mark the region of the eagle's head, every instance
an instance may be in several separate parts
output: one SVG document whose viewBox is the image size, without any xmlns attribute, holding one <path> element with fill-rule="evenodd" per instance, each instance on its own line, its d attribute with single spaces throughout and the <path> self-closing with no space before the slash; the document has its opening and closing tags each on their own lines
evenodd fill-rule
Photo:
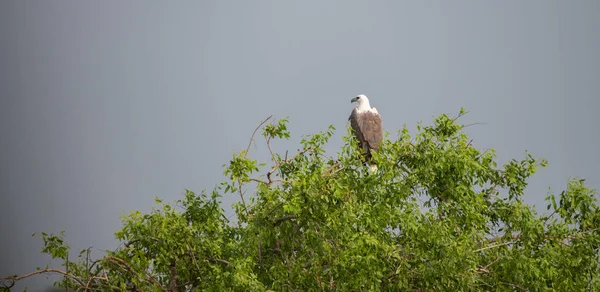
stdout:
<svg viewBox="0 0 600 292">
<path fill-rule="evenodd" d="M 365 110 L 369 110 L 371 109 L 370 105 L 369 100 L 366 95 L 362 94 L 357 96 L 351 100 L 351 103 L 357 102 L 358 104 L 358 110 L 361 111 Z"/>
</svg>

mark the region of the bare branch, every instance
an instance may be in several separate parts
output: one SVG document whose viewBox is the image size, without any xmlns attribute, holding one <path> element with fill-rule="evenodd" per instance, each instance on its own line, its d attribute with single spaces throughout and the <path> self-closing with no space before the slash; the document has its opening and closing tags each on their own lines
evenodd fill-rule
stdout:
<svg viewBox="0 0 600 292">
<path fill-rule="evenodd" d="M 487 123 L 485 122 L 476 122 L 478 123 L 473 123 L 465 125 L 463 125 L 463 128 L 465 128 L 476 125 L 487 125 Z"/>
<path fill-rule="evenodd" d="M 254 137 L 256 133 L 260 128 L 263 125 L 274 116 L 272 115 L 269 116 L 269 117 L 264 120 L 257 126 L 252 135 L 249 142 L 246 150 L 244 154 L 244 157 L 246 157 L 247 153 L 248 153 L 252 143 L 254 139 Z"/>
<path fill-rule="evenodd" d="M 82 279 L 74 275 L 58 269 L 42 269 L 44 270 L 39 270 L 21 276 L 13 277 L 8 277 L 0 278 L 0 280 L 5 281 L 11 281 L 11 285 L 3 285 L 7 288 L 10 288 L 17 282 L 35 275 L 41 274 L 45 274 L 56 273 L 72 279 L 76 281 L 79 285 L 84 286 Z"/>
<path fill-rule="evenodd" d="M 253 182 L 261 183 L 267 185 L 270 183 L 257 179 L 253 178 L 249 178 L 250 181 L 255 181 Z"/>
<path fill-rule="evenodd" d="M 271 159 L 274 159 L 274 154 L 270 145 L 271 137 L 269 136 L 265 138 L 268 149 L 269 150 Z"/>
<path fill-rule="evenodd" d="M 459 118 L 469 113 L 469 111 L 465 111 L 460 113 L 456 116 L 456 117 L 451 120 L 455 121 L 459 119 Z"/>
</svg>

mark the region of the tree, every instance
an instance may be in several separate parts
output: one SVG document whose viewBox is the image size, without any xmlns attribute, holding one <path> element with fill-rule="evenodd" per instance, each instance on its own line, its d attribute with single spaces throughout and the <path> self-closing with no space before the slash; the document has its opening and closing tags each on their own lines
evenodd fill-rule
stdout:
<svg viewBox="0 0 600 292">
<path fill-rule="evenodd" d="M 273 152 L 271 145 L 272 140 L 289 138 L 287 119 L 263 121 L 253 133 L 250 144 L 260 128 L 272 160 L 268 166 L 248 157 L 250 147 L 234 155 L 224 171 L 228 179 L 209 194 L 187 191 L 183 199 L 173 205 L 157 200 L 157 206 L 148 214 L 134 212 L 123 218 L 123 227 L 115 234 L 124 246 L 93 261 L 87 250 L 82 251 L 77 261 L 67 261 L 68 247 L 63 240 L 63 235 L 41 234 L 45 243 L 44 252 L 65 260 L 65 270 L 41 270 L 34 273 L 59 272 L 65 276 L 57 285 L 84 291 L 223 291 L 303 291 L 336 290 L 346 291 L 413 290 L 586 291 L 600 291 L 600 212 L 594 191 L 586 187 L 583 180 L 573 179 L 562 193 L 547 195 L 547 214 L 540 215 L 522 200 L 527 181 L 546 161 L 527 154 L 523 160 L 512 160 L 498 168 L 494 150 L 481 151 L 475 148 L 457 118 L 465 113 L 463 109 L 455 119 L 445 114 L 437 117 L 431 126 L 419 125 L 413 137 L 406 128 L 399 131 L 397 140 L 385 139 L 373 158 L 379 167 L 377 173 L 370 174 L 363 162 L 355 141 L 347 128 L 343 146 L 336 157 L 327 156 L 323 148 L 336 130 L 331 126 L 325 131 L 304 138 L 297 153 L 291 155 Z M 234 207 L 237 217 L 234 223 L 224 217 L 218 198 L 233 194 L 241 197 Z M 5 287 L 29 275 L 6 277 Z M 250 190 L 254 196 L 244 197 Z"/>
</svg>

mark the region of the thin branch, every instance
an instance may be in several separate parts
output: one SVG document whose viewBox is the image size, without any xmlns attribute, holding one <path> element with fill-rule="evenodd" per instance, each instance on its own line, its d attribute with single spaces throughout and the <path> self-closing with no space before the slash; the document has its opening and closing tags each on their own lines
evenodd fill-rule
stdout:
<svg viewBox="0 0 600 292">
<path fill-rule="evenodd" d="M 471 251 L 474 253 L 475 253 L 486 250 L 494 248 L 503 246 L 508 245 L 515 243 L 514 241 L 510 241 L 508 242 L 504 242 L 502 243 L 489 246 L 475 250 Z"/>
<path fill-rule="evenodd" d="M 170 265 L 171 278 L 170 281 L 169 286 L 169 290 L 173 292 L 177 292 L 178 290 L 179 284 L 177 268 L 176 261 L 173 260 Z"/>
<path fill-rule="evenodd" d="M 558 240 L 560 243 L 564 240 L 576 238 L 581 235 L 591 233 L 600 230 L 600 228 L 596 228 L 587 230 L 571 234 L 564 237 L 559 237 L 547 236 L 542 239 L 549 240 Z M 510 236 L 512 240 L 510 241 L 492 245 L 482 248 L 471 251 L 474 253 L 485 250 L 503 246 L 512 244 L 522 237 L 520 234 L 515 234 Z M 502 240 L 505 236 L 497 236 L 499 237 L 492 238 L 487 241 L 489 243 L 493 243 Z"/>
<path fill-rule="evenodd" d="M 253 178 L 249 178 L 250 181 L 255 181 L 253 182 L 261 183 L 267 185 L 270 183 L 257 179 Z"/>
<path fill-rule="evenodd" d="M 463 128 L 465 128 L 476 125 L 486 125 L 489 123 L 483 122 L 475 122 L 477 123 L 466 124 L 468 125 L 463 125 Z"/>
<path fill-rule="evenodd" d="M 0 280 L 4 281 L 6 280 L 11 281 L 11 285 L 3 285 L 7 288 L 10 288 L 17 282 L 35 275 L 41 274 L 54 273 L 60 274 L 64 276 L 72 279 L 76 281 L 79 285 L 84 286 L 83 281 L 78 277 L 74 275 L 58 269 L 42 269 L 44 270 L 39 270 L 21 276 L 15 277 L 10 277 L 0 278 Z"/>
<path fill-rule="evenodd" d="M 244 210 L 246 211 L 246 215 L 248 213 L 247 206 L 244 197 L 243 193 L 242 186 L 243 185 L 240 179 L 237 180 L 238 184 L 238 191 L 240 195 L 242 202 L 244 206 Z"/>
<path fill-rule="evenodd" d="M 469 113 L 469 111 L 465 111 L 460 113 L 456 116 L 456 117 L 451 120 L 455 121 L 459 119 L 459 118 Z"/>
<path fill-rule="evenodd" d="M 261 246 L 261 242 L 260 237 L 257 244 L 258 252 L 258 254 L 257 255 L 259 264 L 262 264 Z"/>
<path fill-rule="evenodd" d="M 293 156 L 291 158 L 280 161 L 267 173 L 267 177 L 269 181 L 269 185 L 270 184 L 273 182 L 275 182 L 271 179 L 271 175 L 282 165 L 288 163 L 293 160 L 300 155 L 309 151 L 312 150 L 311 148 L 307 148 L 299 151 Z M 287 158 L 287 153 L 286 156 Z"/>
<path fill-rule="evenodd" d="M 221 259 L 217 259 L 209 258 L 207 259 L 212 262 L 219 263 L 226 265 L 229 265 L 230 263 L 229 261 Z"/>
<path fill-rule="evenodd" d="M 266 214 L 269 215 L 271 214 L 285 203 L 281 202 L 277 205 Z"/>
<path fill-rule="evenodd" d="M 274 226 L 277 226 L 283 222 L 291 220 L 296 219 L 296 216 L 292 215 L 289 215 L 276 219 L 275 223 L 274 221 Z"/>
<path fill-rule="evenodd" d="M 329 168 L 323 172 L 322 177 L 324 177 L 328 174 L 332 172 L 332 170 L 341 164 L 342 163 L 338 161 Z M 337 171 L 333 173 L 333 174 L 337 172 Z"/>
<path fill-rule="evenodd" d="M 68 275 L 69 271 L 69 254 L 67 250 L 65 265 L 65 271 Z M 69 285 L 67 285 L 69 284 L 65 285 L 65 291 L 68 292 L 69 290 Z M 66 275 L 65 278 L 66 280 Z"/>
<path fill-rule="evenodd" d="M 252 135 L 249 142 L 246 150 L 244 154 L 244 157 L 246 157 L 247 153 L 248 153 L 252 143 L 254 139 L 254 137 L 256 133 L 260 128 L 263 125 L 274 116 L 272 115 L 269 116 L 269 117 L 264 120 L 257 126 Z"/>
<path fill-rule="evenodd" d="M 275 158 L 274 157 L 274 155 L 272 149 L 270 145 L 271 136 L 268 136 L 265 138 L 268 149 L 269 150 L 271 159 Z"/>
<path fill-rule="evenodd" d="M 106 273 L 106 271 L 104 271 L 104 277 L 93 276 L 89 278 L 87 283 L 84 289 L 84 291 L 88 291 L 92 282 L 92 280 L 98 279 L 99 280 L 103 280 L 108 282 L 109 281 L 108 276 Z"/>
<path fill-rule="evenodd" d="M 138 275 L 138 273 L 122 259 L 114 257 L 115 256 L 109 256 L 106 258 L 109 262 L 110 261 L 114 262 L 118 264 L 133 275 Z M 160 288 L 164 291 L 166 291 L 166 289 L 155 279 L 152 276 L 148 275 L 147 276 L 145 280 Z"/>
<path fill-rule="evenodd" d="M 503 282 L 499 282 L 499 284 L 502 284 L 513 287 L 513 288 L 517 288 L 522 291 L 529 291 L 529 290 L 522 287 L 518 285 L 510 283 Z"/>
<path fill-rule="evenodd" d="M 488 240 L 489 243 L 492 243 L 497 242 L 503 239 L 504 239 L 504 235 L 496 237 L 495 237 Z M 520 235 L 518 234 L 514 234 L 509 237 L 513 240 L 516 240 L 520 238 Z"/>
</svg>

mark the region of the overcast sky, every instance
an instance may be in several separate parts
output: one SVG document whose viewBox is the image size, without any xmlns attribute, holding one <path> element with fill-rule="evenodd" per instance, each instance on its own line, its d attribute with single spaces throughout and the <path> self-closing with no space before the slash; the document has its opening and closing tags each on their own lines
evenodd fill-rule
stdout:
<svg viewBox="0 0 600 292">
<path fill-rule="evenodd" d="M 583 177 L 594 188 L 600 187 L 598 144 L 600 77 L 600 1 L 259 1 L 193 1 L 181 2 L 117 1 L 2 1 L 0 5 L 0 244 L 0 275 L 29 272 L 39 265 L 58 264 L 39 254 L 41 239 L 31 237 L 32 232 L 65 232 L 74 253 L 93 245 L 95 256 L 118 246 L 113 234 L 120 226 L 120 215 L 133 210 L 150 211 L 155 196 L 171 202 L 181 198 L 184 190 L 210 190 L 224 179 L 222 165 L 228 162 L 233 152 L 244 149 L 254 128 L 267 116 L 290 117 L 291 142 L 274 144 L 278 151 L 296 151 L 301 135 L 316 133 L 334 124 L 338 131 L 327 149 L 332 156 L 341 147 L 352 96 L 365 93 L 381 114 L 392 139 L 405 123 L 413 132 L 417 122 L 431 123 L 433 117 L 442 113 L 457 113 L 462 106 L 470 111 L 463 123 L 484 122 L 467 130 L 477 148 L 495 148 L 501 161 L 524 157 L 525 150 L 549 160 L 549 167 L 534 175 L 524 199 L 542 209 L 549 188 L 560 193 L 569 177 Z M 21 283 L 35 288 L 50 282 L 43 277 Z M 261 143 L 249 154 L 261 159 L 268 158 Z M 223 201 L 228 213 L 237 196 L 226 196 Z"/>
</svg>

